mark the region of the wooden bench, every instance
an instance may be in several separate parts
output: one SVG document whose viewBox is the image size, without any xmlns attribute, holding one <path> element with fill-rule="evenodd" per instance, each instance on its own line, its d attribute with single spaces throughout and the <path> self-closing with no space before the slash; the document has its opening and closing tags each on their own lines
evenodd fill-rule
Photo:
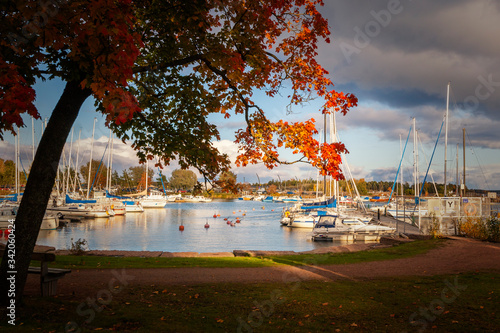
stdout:
<svg viewBox="0 0 500 333">
<path fill-rule="evenodd" d="M 57 280 L 61 278 L 72 271 L 69 269 L 49 268 L 47 263 L 55 261 L 55 253 L 51 252 L 54 248 L 42 247 L 37 246 L 32 254 L 31 259 L 32 260 L 40 261 L 40 267 L 29 266 L 28 271 L 29 274 L 39 274 L 40 276 L 41 296 L 52 296 L 57 294 Z M 0 255 L 3 256 L 4 249 L 0 249 Z"/>
</svg>

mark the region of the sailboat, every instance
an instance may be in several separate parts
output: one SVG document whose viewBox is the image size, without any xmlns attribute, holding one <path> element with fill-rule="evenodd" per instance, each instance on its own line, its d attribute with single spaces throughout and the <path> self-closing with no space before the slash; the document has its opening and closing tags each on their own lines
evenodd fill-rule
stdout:
<svg viewBox="0 0 500 333">
<path fill-rule="evenodd" d="M 164 208 L 168 202 L 167 198 L 164 194 L 159 191 L 154 190 L 149 193 L 148 188 L 148 162 L 146 162 L 146 168 L 145 183 L 146 185 L 145 194 L 146 195 L 139 199 L 139 201 L 143 208 Z"/>
</svg>

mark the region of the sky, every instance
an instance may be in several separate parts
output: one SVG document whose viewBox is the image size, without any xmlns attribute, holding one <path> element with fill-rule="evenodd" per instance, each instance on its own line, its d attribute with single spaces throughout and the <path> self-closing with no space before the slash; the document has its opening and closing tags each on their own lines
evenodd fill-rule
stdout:
<svg viewBox="0 0 500 333">
<path fill-rule="evenodd" d="M 328 72 L 336 90 L 355 94 L 360 102 L 345 116 L 336 116 L 339 137 L 349 151 L 344 162 L 355 179 L 394 181 L 401 158 L 401 153 L 414 118 L 418 135 L 418 162 L 420 182 L 425 175 L 435 144 L 436 148 L 427 180 L 442 183 L 444 179 L 445 144 L 445 128 L 436 143 L 446 109 L 448 81 L 450 85 L 447 142 L 447 182 L 456 183 L 458 151 L 458 173 L 461 180 L 463 169 L 463 129 L 465 128 L 466 185 L 470 188 L 500 190 L 500 46 L 497 39 L 500 28 L 500 0 L 464 0 L 420 1 L 402 0 L 338 1 L 326 0 L 320 11 L 328 19 L 332 36 L 330 43 L 321 42 L 318 51 L 318 60 Z M 81 137 L 79 160 L 86 163 L 90 157 L 93 118 L 97 117 L 93 153 L 94 159 L 102 157 L 109 135 L 102 116 L 94 111 L 93 101 L 89 99 L 84 105 L 74 126 L 73 143 L 73 155 L 78 147 L 77 139 Z M 270 180 L 317 178 L 316 171 L 305 164 L 296 164 L 268 170 L 260 164 L 241 168 L 232 168 L 239 182 L 265 183 Z M 257 100 L 272 120 L 301 121 L 315 117 L 319 128 L 323 127 L 323 117 L 317 112 L 321 106 L 317 100 L 287 115 L 285 108 L 287 103 L 283 98 L 270 99 L 257 95 Z M 49 117 L 62 91 L 63 84 L 57 80 L 36 84 L 37 99 L 36 105 L 43 118 Z M 222 140 L 214 144 L 234 161 L 237 151 L 233 142 L 235 131 L 245 125 L 242 119 L 234 116 L 227 120 L 212 118 L 213 123 L 219 124 Z M 115 139 L 113 168 L 118 170 L 138 165 L 138 160 L 129 146 Z M 403 180 L 413 184 L 413 131 L 402 161 Z M 31 153 L 31 121 L 27 120 L 27 128 L 21 129 L 21 138 L 23 163 L 29 165 Z M 6 134 L 6 140 L 0 143 L 0 159 L 14 159 L 12 136 Z M 35 140 L 39 140 L 42 125 L 40 121 L 35 121 Z M 177 167 L 175 163 L 162 172 L 167 175 Z M 70 148 L 70 136 L 66 155 Z"/>
</svg>

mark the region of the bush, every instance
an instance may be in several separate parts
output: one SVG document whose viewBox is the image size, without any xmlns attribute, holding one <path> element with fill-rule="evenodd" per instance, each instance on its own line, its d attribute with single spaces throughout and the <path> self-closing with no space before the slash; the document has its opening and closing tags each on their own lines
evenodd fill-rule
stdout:
<svg viewBox="0 0 500 333">
<path fill-rule="evenodd" d="M 500 242 L 500 220 L 497 218 L 490 218 L 486 223 L 488 231 L 488 240 L 491 241 L 496 242 Z"/>
<path fill-rule="evenodd" d="M 73 242 L 73 238 L 71 238 L 71 244 L 70 253 L 74 255 L 83 255 L 88 249 L 87 250 L 88 244 L 87 242 L 84 238 L 83 240 L 79 238 L 77 241 Z"/>
<path fill-rule="evenodd" d="M 459 235 L 473 238 L 482 240 L 486 240 L 496 242 L 500 242 L 500 221 L 496 218 L 490 218 L 486 220 L 482 218 L 468 218 L 462 221 L 459 221 L 458 226 L 458 231 Z"/>
</svg>

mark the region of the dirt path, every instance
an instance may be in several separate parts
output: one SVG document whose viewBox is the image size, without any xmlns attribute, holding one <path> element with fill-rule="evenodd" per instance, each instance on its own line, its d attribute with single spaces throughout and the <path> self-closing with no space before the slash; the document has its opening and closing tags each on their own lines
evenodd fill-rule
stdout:
<svg viewBox="0 0 500 333">
<path fill-rule="evenodd" d="M 397 276 L 425 276 L 443 274 L 453 274 L 477 271 L 493 271 L 500 272 L 500 244 L 496 244 L 461 238 L 454 238 L 446 241 L 443 246 L 412 258 L 343 265 L 319 265 L 301 267 L 285 266 L 261 268 L 172 268 L 150 269 L 131 269 L 121 270 L 103 269 L 74 270 L 71 274 L 65 276 L 58 284 L 60 294 L 82 297 L 96 294 L 99 290 L 131 285 L 190 285 L 206 283 L 236 282 L 243 283 L 270 282 L 291 282 L 311 280 L 334 281 L 343 279 L 358 280 L 374 278 Z M 29 276 L 25 292 L 32 295 L 39 293 L 39 281 L 36 276 Z"/>
</svg>

